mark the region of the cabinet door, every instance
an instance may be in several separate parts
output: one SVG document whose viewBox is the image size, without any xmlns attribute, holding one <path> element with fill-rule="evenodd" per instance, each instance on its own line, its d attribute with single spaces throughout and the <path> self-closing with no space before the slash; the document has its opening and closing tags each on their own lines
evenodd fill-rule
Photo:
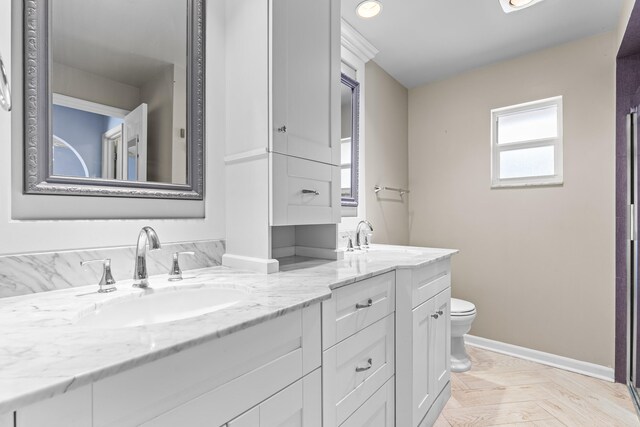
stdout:
<svg viewBox="0 0 640 427">
<path fill-rule="evenodd" d="M 294 156 L 339 166 L 340 146 L 338 129 L 339 123 L 340 41 L 340 2 L 336 0 L 272 0 L 273 15 L 272 36 L 272 124 L 273 128 L 272 151 Z"/>
<path fill-rule="evenodd" d="M 434 322 L 439 320 L 435 307 L 435 298 L 431 298 L 413 310 L 413 365 L 412 422 L 411 426 L 417 426 L 420 421 L 425 415 L 435 399 L 433 375 L 433 358 L 435 354 L 433 348 L 435 330 L 434 329 Z"/>
<path fill-rule="evenodd" d="M 432 378 L 434 382 L 433 390 L 436 397 L 450 380 L 450 349 L 451 345 L 450 322 L 450 310 L 451 290 L 448 288 L 435 296 L 435 310 L 439 317 L 433 320 L 434 327 L 432 337 L 433 341 L 430 345 L 430 350 L 432 354 L 430 358 L 432 362 L 433 370 Z"/>
<path fill-rule="evenodd" d="M 321 383 L 320 368 L 310 374 L 271 397 L 256 407 L 228 423 L 228 427 L 321 427 Z"/>
</svg>

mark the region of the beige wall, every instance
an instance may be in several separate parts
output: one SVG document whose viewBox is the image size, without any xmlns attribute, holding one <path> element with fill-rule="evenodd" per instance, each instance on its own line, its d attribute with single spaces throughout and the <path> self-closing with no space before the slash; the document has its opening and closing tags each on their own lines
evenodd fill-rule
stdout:
<svg viewBox="0 0 640 427">
<path fill-rule="evenodd" d="M 141 101 L 148 104 L 147 141 L 147 181 L 172 183 L 173 122 L 174 90 L 174 66 L 170 64 L 163 68 L 160 72 L 141 87 Z"/>
<path fill-rule="evenodd" d="M 614 82 L 616 33 L 607 33 L 531 54 L 414 89 L 409 94 L 410 244 L 461 249 L 453 262 L 453 295 L 474 302 L 479 310 L 471 334 L 611 367 L 614 361 L 614 201 L 615 89 Z M 564 96 L 564 186 L 554 187 L 490 190 L 490 109 L 549 97 Z"/>
<path fill-rule="evenodd" d="M 617 38 L 617 46 L 619 47 L 622 41 L 630 17 L 636 0 L 624 0 L 622 5 L 620 18 L 616 36 Z"/>
<path fill-rule="evenodd" d="M 367 191 L 366 215 L 374 227 L 373 241 L 377 243 L 408 244 L 408 197 L 400 198 L 398 193 L 381 192 L 377 198 L 373 193 L 373 186 L 377 184 L 386 186 L 406 188 L 408 184 L 407 153 L 408 135 L 407 131 L 408 111 L 408 90 L 371 60 L 366 64 L 365 77 L 366 96 L 365 103 L 365 124 L 366 130 L 365 171 L 367 188 L 360 188 L 360 192 Z"/>
</svg>

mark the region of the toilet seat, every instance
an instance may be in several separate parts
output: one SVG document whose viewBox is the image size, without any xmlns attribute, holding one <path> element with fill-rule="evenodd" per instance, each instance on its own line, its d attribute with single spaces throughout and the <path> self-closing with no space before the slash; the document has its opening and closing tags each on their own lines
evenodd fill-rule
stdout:
<svg viewBox="0 0 640 427">
<path fill-rule="evenodd" d="M 461 299 L 451 298 L 451 316 L 471 316 L 476 314 L 476 309 L 474 304 L 470 302 Z"/>
</svg>

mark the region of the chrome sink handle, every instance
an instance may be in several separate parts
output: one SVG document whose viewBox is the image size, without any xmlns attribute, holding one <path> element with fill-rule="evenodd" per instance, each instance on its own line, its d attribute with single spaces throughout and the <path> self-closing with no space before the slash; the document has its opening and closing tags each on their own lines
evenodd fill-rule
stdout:
<svg viewBox="0 0 640 427">
<path fill-rule="evenodd" d="M 183 254 L 184 255 L 189 255 L 194 256 L 196 252 L 190 251 L 178 251 L 173 254 L 172 266 L 169 272 L 169 281 L 179 281 L 183 279 L 182 275 L 182 271 L 179 264 L 179 255 Z"/>
<path fill-rule="evenodd" d="M 98 293 L 106 293 L 111 292 L 117 290 L 115 286 L 116 282 L 112 275 L 111 268 L 111 259 L 96 259 L 94 260 L 89 260 L 80 262 L 80 265 L 83 267 L 88 264 L 97 263 L 103 263 L 103 271 L 102 276 L 98 284 L 99 288 Z"/>
<path fill-rule="evenodd" d="M 10 87 L 6 71 L 3 60 L 0 54 L 0 106 L 5 110 L 9 112 L 12 107 L 11 102 L 11 98 Z"/>
</svg>

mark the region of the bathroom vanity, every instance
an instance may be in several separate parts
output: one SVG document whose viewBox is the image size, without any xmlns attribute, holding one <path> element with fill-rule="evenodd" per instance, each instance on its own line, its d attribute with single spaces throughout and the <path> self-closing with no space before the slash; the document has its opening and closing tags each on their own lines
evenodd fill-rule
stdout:
<svg viewBox="0 0 640 427">
<path fill-rule="evenodd" d="M 264 275 L 221 267 L 190 271 L 182 282 L 169 282 L 162 276 L 150 276 L 151 290 L 133 289 L 129 281 L 118 282 L 118 292 L 97 294 L 95 285 L 0 299 L 0 312 L 4 351 L 0 358 L 4 370 L 0 382 L 0 421 L 1 427 L 62 426 L 263 426 L 429 426 L 434 422 L 450 395 L 449 348 L 450 258 L 454 250 L 397 247 L 374 245 L 369 252 L 347 254 L 344 260 L 334 261 L 300 258 L 283 261 L 280 274 Z M 218 310 L 193 316 L 174 308 L 166 310 L 171 321 L 151 317 L 125 325 L 104 314 L 137 300 L 157 301 L 167 295 L 179 306 L 191 299 L 204 299 L 207 292 L 219 292 L 223 301 Z"/>
</svg>

